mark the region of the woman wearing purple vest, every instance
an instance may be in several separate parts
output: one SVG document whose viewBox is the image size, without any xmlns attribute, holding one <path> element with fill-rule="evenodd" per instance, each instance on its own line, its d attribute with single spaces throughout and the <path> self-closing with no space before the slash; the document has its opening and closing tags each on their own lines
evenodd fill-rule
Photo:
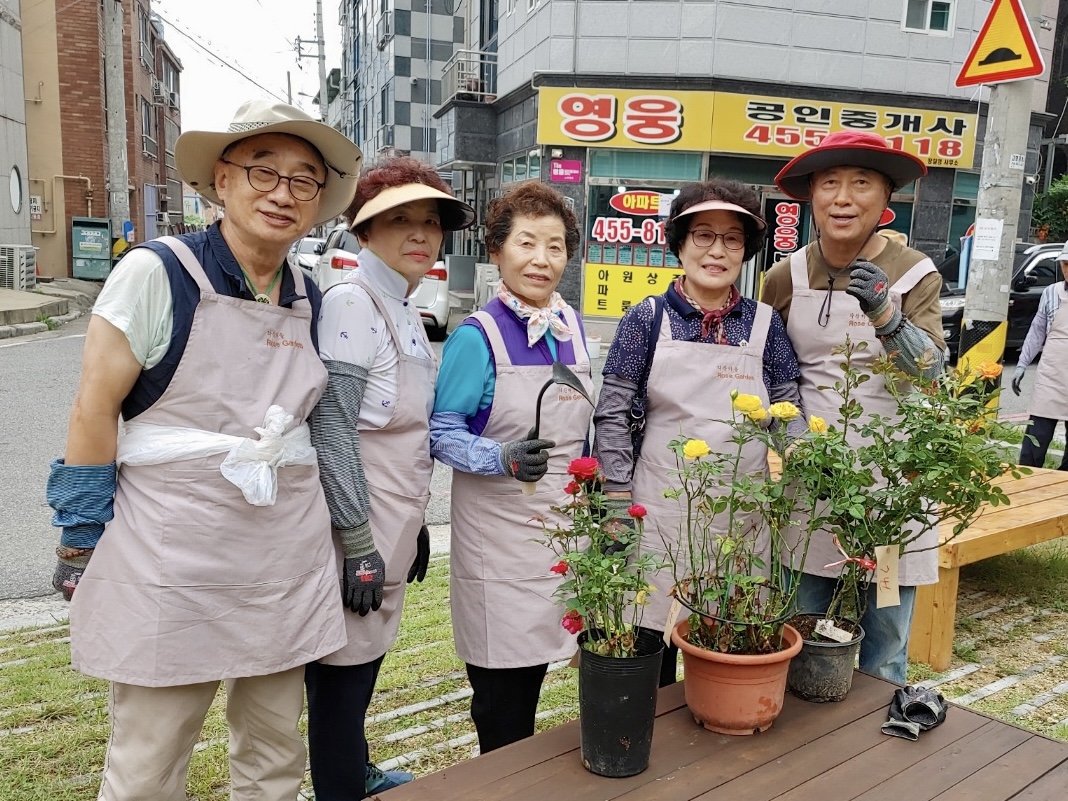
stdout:
<svg viewBox="0 0 1068 801">
<path fill-rule="evenodd" d="M 540 688 L 550 661 L 571 657 L 577 645 L 561 624 L 561 610 L 551 598 L 562 577 L 549 573 L 550 552 L 536 541 L 544 532 L 533 518 L 562 500 L 568 462 L 582 454 L 593 409 L 576 393 L 556 387 L 544 394 L 541 430 L 553 439 L 526 439 L 535 417 L 535 400 L 557 360 L 571 367 L 592 395 L 593 386 L 583 330 L 575 312 L 556 291 L 567 262 L 577 251 L 580 237 L 576 219 L 560 193 L 536 181 L 520 184 L 489 205 L 486 222 L 488 252 L 502 275 L 497 297 L 465 320 L 445 344 L 431 423 L 431 453 L 452 468 L 451 605 L 457 653 L 465 662 L 473 693 L 471 710 L 482 754 L 533 734 Z M 522 482 L 536 482 L 535 494 L 524 494 Z"/>
</svg>

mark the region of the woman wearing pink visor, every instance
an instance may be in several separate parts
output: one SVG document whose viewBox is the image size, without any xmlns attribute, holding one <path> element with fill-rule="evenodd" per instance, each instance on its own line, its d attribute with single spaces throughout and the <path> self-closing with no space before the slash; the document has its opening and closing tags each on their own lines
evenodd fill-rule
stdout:
<svg viewBox="0 0 1068 801">
<path fill-rule="evenodd" d="M 731 390 L 758 396 L 765 405 L 786 400 L 800 406 L 798 363 L 780 315 L 765 304 L 741 296 L 735 285 L 743 264 L 760 250 L 767 226 L 759 214 L 759 201 L 753 189 L 733 180 L 713 179 L 684 187 L 674 201 L 666 223 L 666 241 L 685 271 L 662 296 L 649 298 L 628 310 L 619 325 L 605 364 L 603 387 L 594 417 L 596 430 L 595 451 L 605 474 L 610 517 L 626 521 L 626 509 L 634 502 L 647 508 L 642 548 L 666 561 L 664 546 L 677 551 L 682 512 L 678 502 L 663 495 L 676 464 L 668 444 L 681 434 L 706 441 L 713 451 L 733 450 L 729 427 L 715 421 L 731 419 Z M 665 629 L 673 580 L 670 566 L 659 571 L 650 581 L 658 591 L 651 594 L 643 615 L 643 626 L 660 631 Z M 629 424 L 635 399 L 644 397 L 647 386 L 644 435 L 639 455 L 634 452 Z M 757 470 L 767 467 L 767 451 L 757 442 L 745 447 L 741 468 Z M 669 647 L 664 657 L 660 686 L 675 682 L 677 649 Z M 805 421 L 799 417 L 787 426 L 786 439 L 805 433 Z"/>
</svg>

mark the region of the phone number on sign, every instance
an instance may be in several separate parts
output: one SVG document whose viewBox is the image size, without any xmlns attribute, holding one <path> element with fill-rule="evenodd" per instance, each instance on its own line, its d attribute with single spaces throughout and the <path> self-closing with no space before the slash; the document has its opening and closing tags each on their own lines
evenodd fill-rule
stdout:
<svg viewBox="0 0 1068 801">
<path fill-rule="evenodd" d="M 636 225 L 634 220 L 624 217 L 597 217 L 594 222 L 591 233 L 591 237 L 595 242 L 612 243 L 630 243 L 637 235 L 642 243 L 665 245 L 664 222 L 646 218 Z"/>
<path fill-rule="evenodd" d="M 905 145 L 909 145 L 908 150 L 923 159 L 936 166 L 957 166 L 959 158 L 963 156 L 964 146 L 962 140 L 954 138 L 910 137 L 897 135 L 886 137 L 887 144 L 897 150 L 906 150 Z M 750 127 L 744 136 L 744 140 L 763 145 L 776 145 L 782 147 L 792 147 L 802 145 L 806 147 L 816 147 L 830 131 L 819 128 L 803 128 L 795 126 L 757 124 Z"/>
</svg>

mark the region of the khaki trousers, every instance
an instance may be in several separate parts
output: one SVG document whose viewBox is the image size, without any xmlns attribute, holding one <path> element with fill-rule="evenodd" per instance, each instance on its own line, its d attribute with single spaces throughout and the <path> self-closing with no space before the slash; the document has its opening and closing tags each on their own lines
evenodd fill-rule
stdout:
<svg viewBox="0 0 1068 801">
<path fill-rule="evenodd" d="M 112 682 L 109 707 L 111 732 L 98 801 L 186 801 L 186 776 L 192 752 L 220 681 L 172 687 L 150 688 Z M 231 801 L 295 801 L 305 772 L 306 750 L 297 726 L 303 707 L 303 666 L 279 674 L 226 680 L 231 788 Z"/>
</svg>

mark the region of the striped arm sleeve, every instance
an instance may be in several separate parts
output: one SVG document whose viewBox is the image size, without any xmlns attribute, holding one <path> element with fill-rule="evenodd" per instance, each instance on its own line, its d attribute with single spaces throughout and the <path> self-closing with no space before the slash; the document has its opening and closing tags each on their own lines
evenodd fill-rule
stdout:
<svg viewBox="0 0 1068 801">
<path fill-rule="evenodd" d="M 471 474 L 493 476 L 506 474 L 504 468 L 501 455 L 501 444 L 491 439 L 474 435 L 468 428 L 465 415 L 459 412 L 434 412 L 430 421 L 431 454 L 434 458 L 451 467 Z"/>
</svg>

